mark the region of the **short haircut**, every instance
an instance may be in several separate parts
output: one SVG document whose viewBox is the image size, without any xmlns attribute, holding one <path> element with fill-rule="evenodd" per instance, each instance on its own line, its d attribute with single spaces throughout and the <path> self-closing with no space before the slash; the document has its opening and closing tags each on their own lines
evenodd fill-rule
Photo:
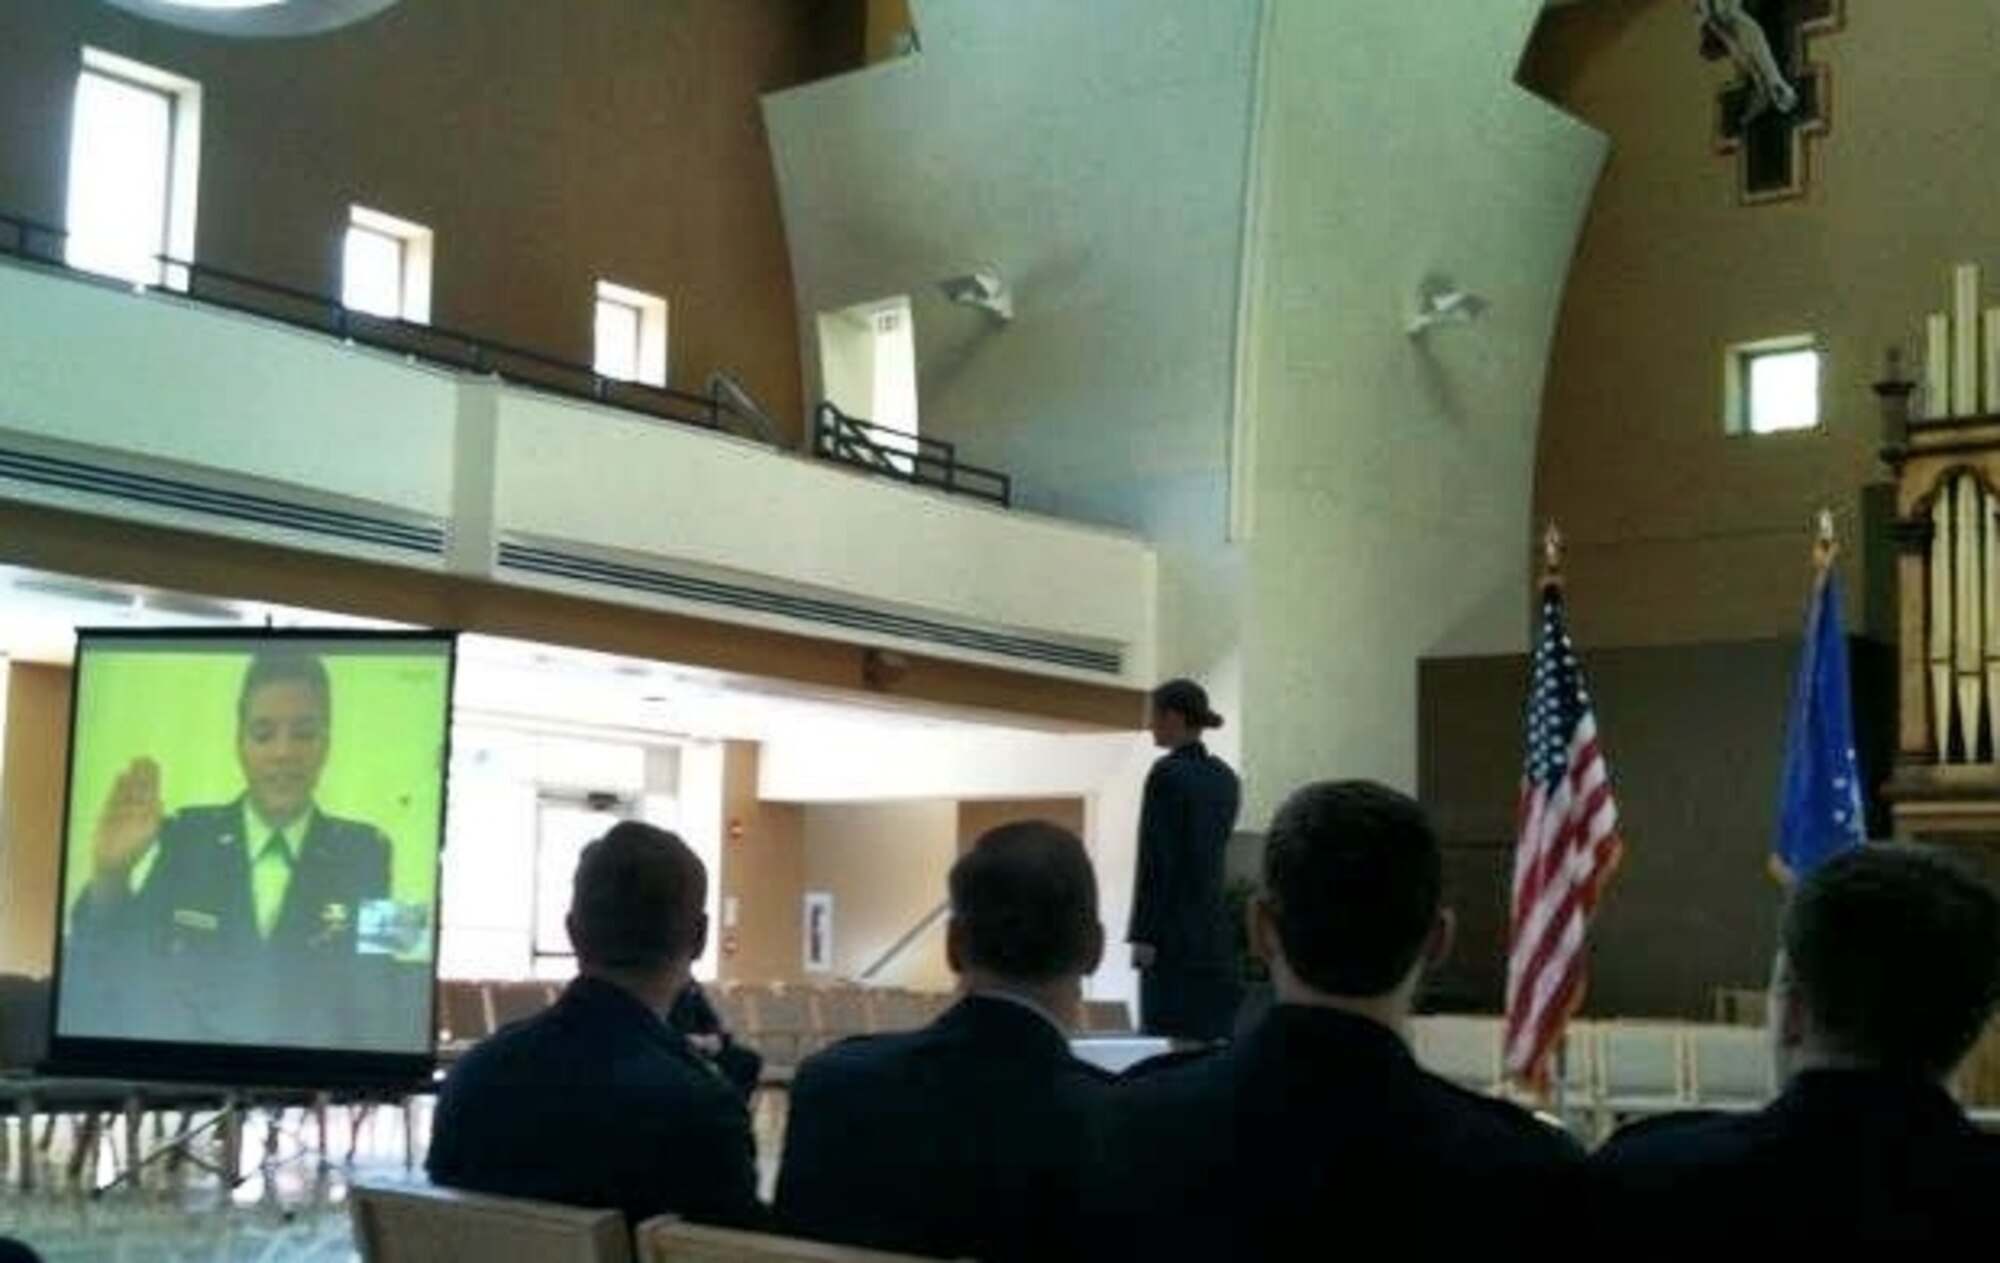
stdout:
<svg viewBox="0 0 2000 1263">
<path fill-rule="evenodd" d="M 1779 935 L 1793 984 L 1817 1027 L 1844 1053 L 1889 1068 L 1936 1078 L 1948 1074 L 1975 1042 L 2000 996 L 2000 901 L 1961 862 L 1932 847 L 1903 843 L 1872 843 L 1840 853 L 1804 877 L 1787 902 Z"/>
<path fill-rule="evenodd" d="M 693 955 L 703 927 L 707 874 L 702 862 L 678 835 L 643 822 L 621 821 L 583 849 L 574 875 L 570 917 L 570 935 L 581 964 L 613 968 L 643 970 L 657 969 Z"/>
<path fill-rule="evenodd" d="M 1073 832 L 1049 821 L 1031 820 L 1004 824 L 983 833 L 952 867 L 948 880 L 951 913 L 959 928 L 963 966 L 985 970 L 1005 979 L 1023 982 L 1046 982 L 1085 972 L 1093 966 L 1100 933 L 1096 877 L 1083 844 Z"/>
<path fill-rule="evenodd" d="M 285 646 L 262 648 L 253 654 L 240 688 L 237 713 L 239 726 L 247 722 L 252 694 L 262 688 L 279 683 L 296 683 L 304 685 L 314 693 L 326 718 L 331 721 L 331 690 L 327 670 L 319 656 L 310 652 Z"/>
<path fill-rule="evenodd" d="M 1300 981 L 1318 991 L 1336 996 L 1369 997 L 1387 993 L 1408 974 L 1435 923 L 1442 898 L 1442 861 L 1436 834 L 1416 801 L 1373 781 L 1318 782 L 1295 791 L 1279 808 L 1270 825 L 1263 860 L 1263 887 L 1287 964 Z"/>
</svg>

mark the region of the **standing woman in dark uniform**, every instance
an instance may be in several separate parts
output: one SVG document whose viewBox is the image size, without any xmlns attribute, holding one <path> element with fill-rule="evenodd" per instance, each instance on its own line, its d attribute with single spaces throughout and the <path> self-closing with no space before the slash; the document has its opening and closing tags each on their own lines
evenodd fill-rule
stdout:
<svg viewBox="0 0 2000 1263">
<path fill-rule="evenodd" d="M 1241 799 L 1239 779 L 1226 763 L 1208 752 L 1199 738 L 1204 730 L 1221 726 L 1223 719 L 1211 709 L 1204 689 L 1188 679 L 1174 679 L 1155 688 L 1151 701 L 1151 728 L 1156 744 L 1169 752 L 1157 760 L 1147 778 L 1140 817 L 1136 881 L 1127 938 L 1140 979 L 1140 1021 L 1142 1032 L 1192 1045 L 1225 1039 L 1232 1026 L 1239 998 L 1224 888 L 1225 848 L 1237 820 Z"/>
</svg>

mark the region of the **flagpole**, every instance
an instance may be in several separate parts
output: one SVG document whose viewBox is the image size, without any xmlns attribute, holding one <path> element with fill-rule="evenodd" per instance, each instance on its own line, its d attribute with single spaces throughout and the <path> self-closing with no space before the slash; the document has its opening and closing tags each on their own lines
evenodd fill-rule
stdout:
<svg viewBox="0 0 2000 1263">
<path fill-rule="evenodd" d="M 1560 593 L 1566 588 L 1563 567 L 1566 540 L 1557 524 L 1551 519 L 1545 527 L 1542 539 L 1542 566 L 1537 588 L 1538 594 L 1545 596 L 1552 591 Z M 1543 1104 L 1550 1106 L 1554 1115 L 1568 1125 L 1565 1100 L 1567 1037 L 1555 1041 L 1553 1076 L 1535 1087 L 1537 1096 Z"/>
<path fill-rule="evenodd" d="M 1565 586 L 1563 568 L 1565 541 L 1560 529 L 1552 519 L 1545 528 L 1542 544 L 1543 549 L 1542 572 L 1538 590 L 1545 594 L 1551 591 L 1561 592 Z M 1553 1080 L 1542 1095 L 1550 1104 L 1556 1117 L 1568 1126 L 1565 1097 L 1567 1073 L 1567 1037 L 1565 1031 L 1557 1039 L 1554 1052 Z"/>
<path fill-rule="evenodd" d="M 1538 592 L 1544 592 L 1551 588 L 1561 589 L 1564 585 L 1563 567 L 1565 540 L 1558 526 L 1552 520 L 1545 528 L 1542 543 L 1543 554 L 1541 575 L 1537 588 Z"/>
</svg>

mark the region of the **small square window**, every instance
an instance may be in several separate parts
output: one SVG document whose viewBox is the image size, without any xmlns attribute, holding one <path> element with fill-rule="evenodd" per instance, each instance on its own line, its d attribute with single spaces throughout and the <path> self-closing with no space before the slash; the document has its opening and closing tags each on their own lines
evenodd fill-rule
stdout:
<svg viewBox="0 0 2000 1263">
<path fill-rule="evenodd" d="M 343 302 L 352 310 L 392 318 L 401 317 L 404 250 L 402 238 L 357 225 L 350 225 L 346 234 L 343 257 Z"/>
<path fill-rule="evenodd" d="M 595 323 L 595 369 L 602 376 L 620 380 L 635 380 L 638 376 L 642 319 L 642 313 L 636 306 L 616 300 L 601 297 L 597 300 Z"/>
<path fill-rule="evenodd" d="M 343 305 L 353 311 L 416 323 L 427 323 L 430 317 L 433 233 L 421 225 L 357 206 L 350 209 L 350 220 L 343 239 L 341 289 Z"/>
<path fill-rule="evenodd" d="M 662 297 L 601 280 L 596 286 L 594 369 L 602 377 L 664 388 L 667 380 L 667 304 Z"/>
<path fill-rule="evenodd" d="M 1820 384 L 1821 352 L 1810 338 L 1794 338 L 1732 347 L 1727 368 L 1726 420 L 1731 434 L 1759 435 L 1816 428 L 1820 422 Z"/>
</svg>

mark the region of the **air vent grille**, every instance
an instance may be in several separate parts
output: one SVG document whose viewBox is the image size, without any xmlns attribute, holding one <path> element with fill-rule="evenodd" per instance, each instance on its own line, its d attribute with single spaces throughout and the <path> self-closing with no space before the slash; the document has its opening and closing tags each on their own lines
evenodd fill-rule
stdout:
<svg viewBox="0 0 2000 1263">
<path fill-rule="evenodd" d="M 774 591 L 619 562 L 608 561 L 543 547 L 502 541 L 498 552 L 501 567 L 540 575 L 577 580 L 715 606 L 774 615 L 842 628 L 1112 675 L 1122 671 L 1122 656 L 1116 652 L 1036 637 L 984 630 L 915 616 L 899 614 L 824 599 Z"/>
</svg>

